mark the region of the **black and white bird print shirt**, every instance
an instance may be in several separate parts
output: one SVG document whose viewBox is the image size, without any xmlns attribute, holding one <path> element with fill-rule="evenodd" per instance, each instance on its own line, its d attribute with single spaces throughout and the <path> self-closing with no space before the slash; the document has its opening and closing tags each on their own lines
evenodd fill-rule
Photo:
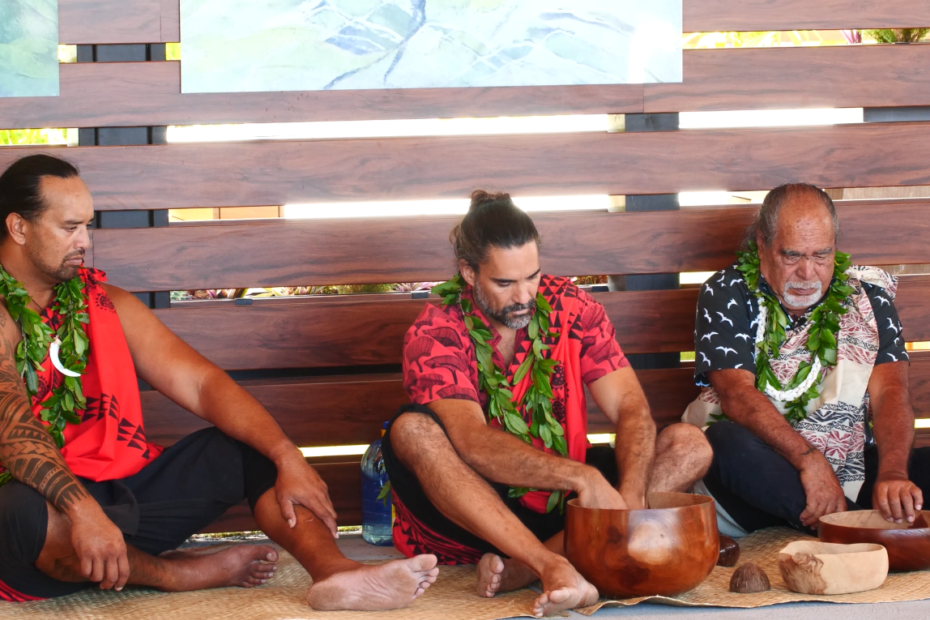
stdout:
<svg viewBox="0 0 930 620">
<path fill-rule="evenodd" d="M 700 387 L 710 386 L 705 373 L 712 370 L 743 369 L 755 373 L 755 338 L 758 326 L 759 304 L 735 264 L 711 276 L 702 286 L 699 294 L 695 320 L 695 383 Z M 908 360 L 899 317 L 893 303 L 882 288 L 863 282 L 863 287 L 870 300 L 879 329 L 880 341 L 876 364 Z M 819 302 L 801 317 L 794 319 L 785 311 L 789 321 L 786 331 L 803 326 L 812 310 L 817 307 Z M 771 294 L 769 286 L 760 275 L 760 287 Z"/>
</svg>

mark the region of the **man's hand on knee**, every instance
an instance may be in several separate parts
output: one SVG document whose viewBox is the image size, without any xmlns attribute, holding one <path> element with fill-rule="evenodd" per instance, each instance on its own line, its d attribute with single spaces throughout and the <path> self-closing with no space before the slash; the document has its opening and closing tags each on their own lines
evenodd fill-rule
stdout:
<svg viewBox="0 0 930 620">
<path fill-rule="evenodd" d="M 284 463 L 278 464 L 278 474 L 275 486 L 275 495 L 281 509 L 282 516 L 292 528 L 297 526 L 297 518 L 294 507 L 300 505 L 308 509 L 326 525 L 334 538 L 338 538 L 337 515 L 328 494 L 328 487 L 316 471 L 295 450 L 296 457 Z"/>
<path fill-rule="evenodd" d="M 579 503 L 583 507 L 588 508 L 611 509 L 626 509 L 627 505 L 620 493 L 609 483 L 597 469 L 585 465 L 584 475 L 577 489 Z"/>
<path fill-rule="evenodd" d="M 87 498 L 79 509 L 73 509 L 69 517 L 71 521 L 71 535 L 72 545 L 79 560 L 81 574 L 91 581 L 100 583 L 100 588 L 122 590 L 129 578 L 130 571 L 126 545 L 121 531 L 107 516 L 93 499 Z"/>
</svg>

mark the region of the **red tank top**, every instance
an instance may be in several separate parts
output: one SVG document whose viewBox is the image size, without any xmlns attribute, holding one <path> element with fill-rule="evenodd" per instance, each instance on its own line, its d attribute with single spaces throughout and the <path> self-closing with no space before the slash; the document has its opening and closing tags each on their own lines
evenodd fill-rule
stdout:
<svg viewBox="0 0 930 620">
<path fill-rule="evenodd" d="M 82 420 L 80 424 L 68 424 L 64 431 L 65 445 L 61 451 L 67 465 L 75 475 L 95 481 L 119 479 L 134 475 L 162 452 L 163 448 L 146 441 L 136 372 L 115 306 L 100 284 L 107 279 L 103 271 L 81 268 L 80 275 L 85 284 L 89 321 L 85 327 L 89 342 L 88 362 L 82 377 L 82 387 L 86 400 L 86 409 L 78 414 Z M 32 403 L 37 418 L 42 410 L 42 403 L 64 379 L 47 356 L 42 365 L 45 371 L 38 373 L 38 392 Z M 60 326 L 61 316 L 50 307 L 41 314 L 43 322 L 56 329 Z"/>
</svg>

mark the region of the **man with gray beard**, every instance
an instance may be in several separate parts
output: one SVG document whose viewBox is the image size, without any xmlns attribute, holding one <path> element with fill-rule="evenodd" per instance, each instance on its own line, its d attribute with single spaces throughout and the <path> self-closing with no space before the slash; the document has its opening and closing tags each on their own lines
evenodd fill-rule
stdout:
<svg viewBox="0 0 930 620">
<path fill-rule="evenodd" d="M 434 553 L 442 564 L 478 564 L 477 594 L 486 598 L 542 580 L 544 590 L 533 605 L 536 616 L 555 614 L 566 609 L 593 604 L 599 593 L 563 558 L 564 499 L 575 492 L 582 506 L 598 508 L 644 508 L 647 491 L 687 491 L 705 472 L 712 455 L 702 432 L 685 424 L 671 425 L 658 434 L 638 380 L 616 341 L 614 329 L 601 304 L 566 278 L 541 273 L 538 233 L 530 217 L 515 206 L 508 195 L 476 191 L 467 215 L 452 233 L 457 276 L 433 290 L 443 297 L 440 305 L 428 304 L 407 333 L 404 349 L 404 385 L 412 404 L 398 412 L 381 443 L 396 510 L 394 545 L 407 555 Z M 604 414 L 616 425 L 616 448 L 588 445 L 585 385 Z"/>
<path fill-rule="evenodd" d="M 695 321 L 695 382 L 704 389 L 686 411 L 682 420 L 704 428 L 714 452 L 712 467 L 695 489 L 716 498 L 720 531 L 736 537 L 768 526 L 785 525 L 810 533 L 823 515 L 852 509 L 877 508 L 889 522 L 913 522 L 930 487 L 930 448 L 913 451 L 914 417 L 908 398 L 908 354 L 894 302 L 897 280 L 879 268 L 851 265 L 849 256 L 836 251 L 839 224 L 832 200 L 820 189 L 801 183 L 774 188 L 767 196 L 733 265 L 711 276 L 701 288 Z"/>
</svg>

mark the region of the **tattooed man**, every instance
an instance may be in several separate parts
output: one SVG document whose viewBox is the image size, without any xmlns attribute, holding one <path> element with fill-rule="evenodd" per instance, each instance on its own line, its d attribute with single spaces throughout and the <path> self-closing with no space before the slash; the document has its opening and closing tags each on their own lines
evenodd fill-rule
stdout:
<svg viewBox="0 0 930 620">
<path fill-rule="evenodd" d="M 61 596 L 91 586 L 120 590 L 128 583 L 172 591 L 262 584 L 274 575 L 277 553 L 273 547 L 245 545 L 210 554 L 190 554 L 176 549 L 184 540 L 210 523 L 231 506 L 247 498 L 261 530 L 295 556 L 315 578 L 307 598 L 314 608 L 374 610 L 402 607 L 421 594 L 437 578 L 436 557 L 425 555 L 380 566 L 364 566 L 344 558 L 335 545 L 336 521 L 326 486 L 267 412 L 249 394 L 173 334 L 134 296 L 105 282 L 104 273 L 82 267 L 94 214 L 91 195 L 72 164 L 44 154 L 19 159 L 0 176 L 0 273 L 5 298 L 0 305 L 0 464 L 8 481 L 0 489 L 0 599 L 22 601 Z M 137 377 L 212 425 L 165 449 L 146 440 Z M 41 368 L 17 367 L 19 353 L 35 347 L 41 323 L 61 338 L 39 354 Z M 78 362 L 79 379 L 72 368 L 87 348 L 86 366 Z M 56 421 L 63 402 L 71 421 Z M 84 327 L 86 339 L 74 330 L 76 322 Z"/>
</svg>

